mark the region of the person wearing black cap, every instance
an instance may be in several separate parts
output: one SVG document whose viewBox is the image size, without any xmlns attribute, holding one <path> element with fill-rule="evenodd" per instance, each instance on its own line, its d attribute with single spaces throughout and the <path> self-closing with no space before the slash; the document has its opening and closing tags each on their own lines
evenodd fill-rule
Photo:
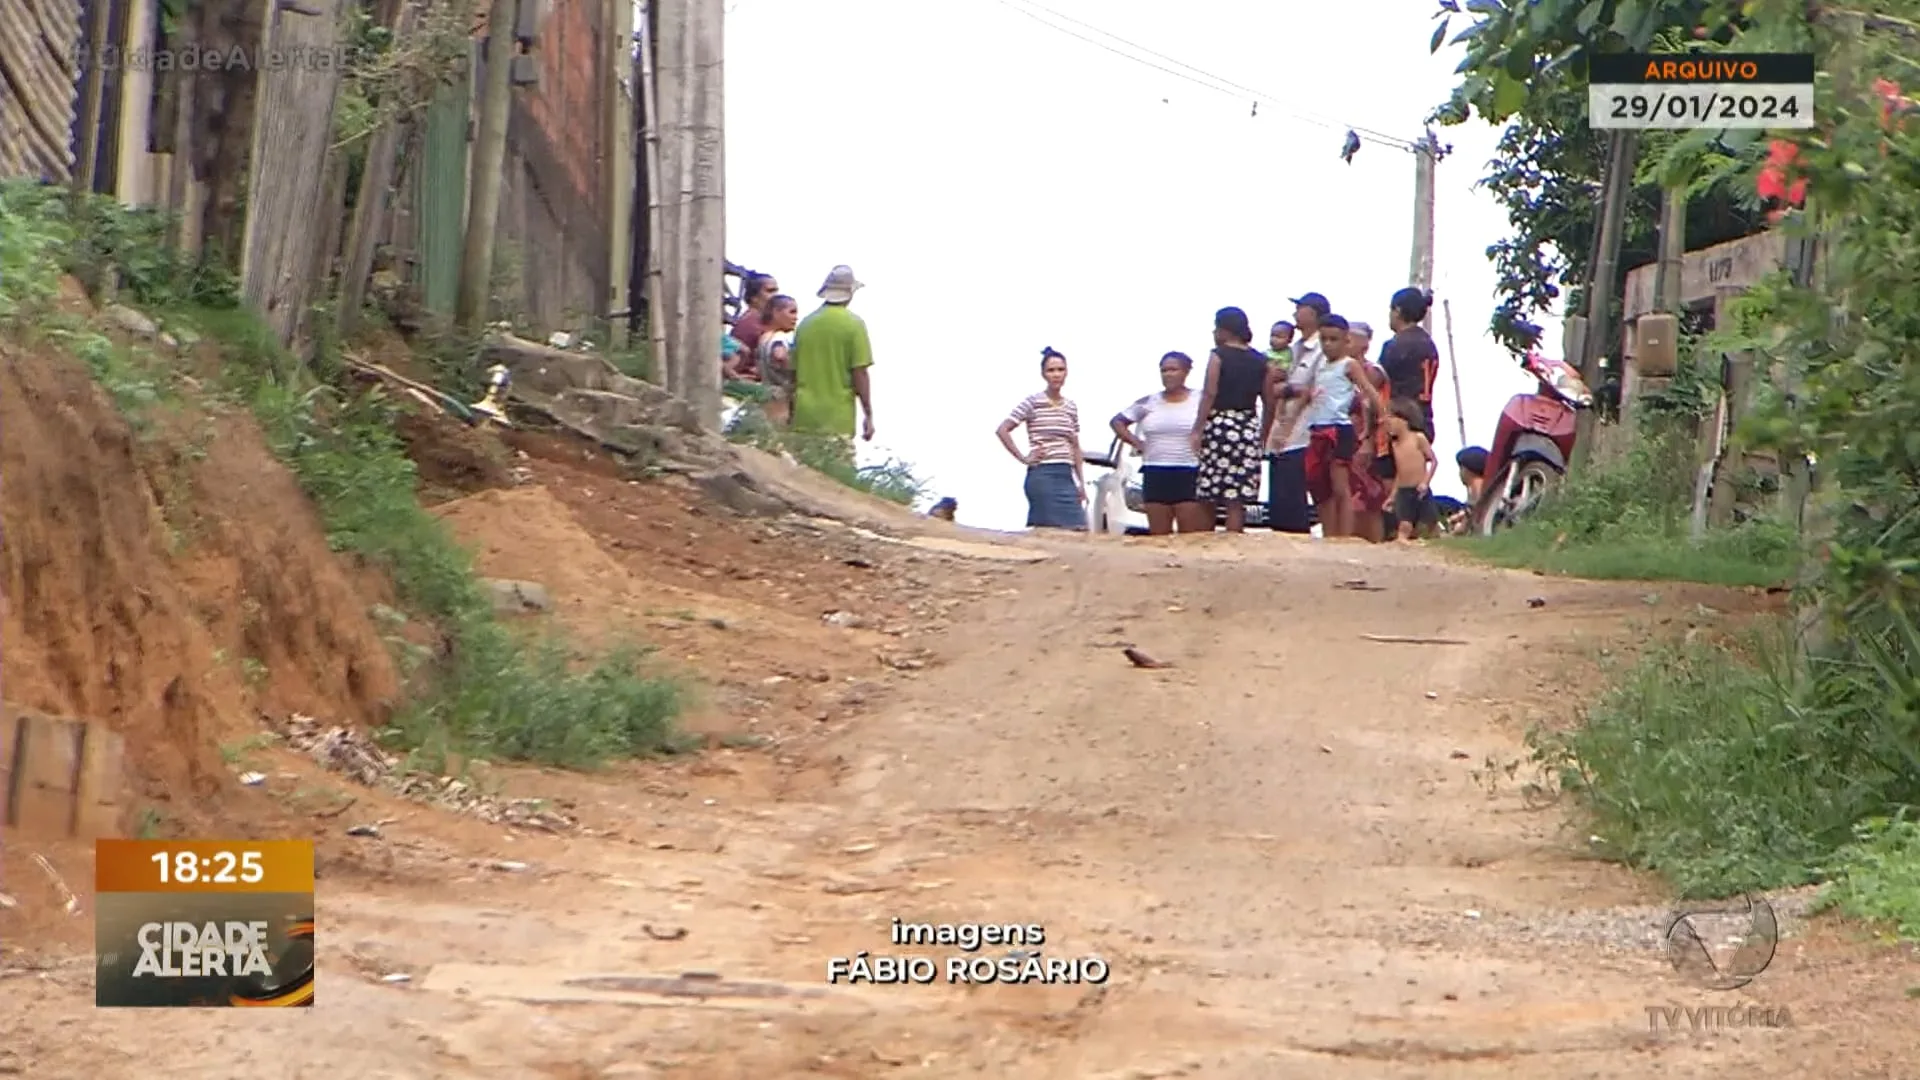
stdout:
<svg viewBox="0 0 1920 1080">
<path fill-rule="evenodd" d="M 1410 286 L 1397 291 L 1391 299 L 1390 327 L 1395 334 L 1383 348 L 1379 363 L 1387 371 L 1392 399 L 1415 401 L 1421 408 L 1425 423 L 1425 433 L 1430 440 L 1435 437 L 1433 390 L 1439 367 L 1439 355 L 1433 338 L 1420 324 L 1428 315 L 1432 297 L 1422 289 Z"/>
<path fill-rule="evenodd" d="M 1292 361 L 1285 375 L 1277 373 L 1268 390 L 1265 427 L 1261 436 L 1269 464 L 1268 521 L 1272 530 L 1304 535 L 1312 532 L 1305 458 L 1311 432 L 1304 420 L 1304 395 L 1311 388 L 1326 360 L 1319 336 L 1323 319 L 1332 312 L 1326 296 L 1310 291 L 1292 301 L 1296 306 L 1293 322 L 1298 335 L 1291 345 Z M 1282 399 L 1295 402 L 1288 410 L 1277 407 Z"/>
<path fill-rule="evenodd" d="M 1190 442 L 1200 461 L 1196 490 L 1199 501 L 1224 508 L 1228 533 L 1244 533 L 1246 505 L 1260 498 L 1263 423 L 1260 408 L 1268 396 L 1269 366 L 1266 355 L 1250 347 L 1253 337 L 1247 315 L 1239 308 L 1229 307 L 1217 311 L 1214 323 L 1215 349 L 1210 353 L 1201 400 Z"/>
</svg>

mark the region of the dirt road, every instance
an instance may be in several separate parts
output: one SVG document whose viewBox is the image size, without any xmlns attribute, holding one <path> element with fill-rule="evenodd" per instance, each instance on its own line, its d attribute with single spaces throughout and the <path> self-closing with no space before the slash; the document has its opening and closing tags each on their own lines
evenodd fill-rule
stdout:
<svg viewBox="0 0 1920 1080">
<path fill-rule="evenodd" d="M 1916 1075 L 1908 985 L 1920 982 L 1920 964 L 1828 925 L 1794 920 L 1771 968 L 1745 989 L 1715 993 L 1678 979 L 1658 945 L 1668 912 L 1650 886 L 1579 854 L 1584 839 L 1523 796 L 1522 733 L 1533 720 L 1562 720 L 1594 683 L 1594 654 L 1753 600 L 1674 588 L 1567 583 L 1451 565 L 1430 554 L 1259 537 L 1172 549 L 1139 543 L 1058 541 L 1045 561 L 1025 565 L 916 554 L 930 597 L 973 595 L 925 639 L 932 662 L 893 674 L 855 718 L 831 717 L 768 748 L 715 751 L 690 764 L 634 766 L 584 780 L 546 773 L 522 781 L 575 799 L 588 834 L 545 838 L 397 805 L 380 837 L 322 863 L 320 1005 L 287 1014 L 93 1012 L 86 955 L 0 982 L 0 1067 L 39 1077 L 384 1077 L 1113 1077 L 1892 1077 Z M 958 952 L 888 943 L 892 922 L 1041 924 L 1049 957 L 1101 956 L 1111 970 L 1104 985 L 828 987 L 829 958 Z M 821 664 L 871 655 L 860 631 L 817 627 Z M 1379 643 L 1366 633 L 1458 638 L 1471 645 Z M 1145 671 L 1121 657 L 1128 643 L 1172 666 Z M 1726 1027 L 1763 1015 L 1786 1025 Z"/>
</svg>

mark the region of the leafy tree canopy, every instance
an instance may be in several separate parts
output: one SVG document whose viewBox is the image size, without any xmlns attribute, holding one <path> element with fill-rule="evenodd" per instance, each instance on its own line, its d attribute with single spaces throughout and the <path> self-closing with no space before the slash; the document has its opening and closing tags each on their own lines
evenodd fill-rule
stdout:
<svg viewBox="0 0 1920 1080">
<path fill-rule="evenodd" d="M 1589 127 L 1587 60 L 1600 52 L 1805 51 L 1805 4 L 1766 0 L 1739 5 L 1721 0 L 1441 0 L 1430 45 L 1466 44 L 1459 86 L 1430 119 L 1443 124 L 1460 124 L 1475 116 L 1506 127 L 1482 184 L 1505 206 L 1514 232 L 1486 251 L 1499 276 L 1492 329 L 1510 348 L 1521 348 L 1524 336 L 1515 328 L 1564 297 L 1571 308 L 1583 304 L 1585 279 L 1593 260 L 1607 139 Z M 1616 279 L 1607 285 L 1619 296 L 1628 270 L 1656 259 L 1662 187 L 1685 186 L 1688 194 L 1687 242 L 1692 249 L 1749 235 L 1765 226 L 1762 205 L 1749 181 L 1762 156 L 1756 131 L 1727 132 L 1649 132 L 1642 134 L 1634 187 L 1627 209 Z"/>
</svg>

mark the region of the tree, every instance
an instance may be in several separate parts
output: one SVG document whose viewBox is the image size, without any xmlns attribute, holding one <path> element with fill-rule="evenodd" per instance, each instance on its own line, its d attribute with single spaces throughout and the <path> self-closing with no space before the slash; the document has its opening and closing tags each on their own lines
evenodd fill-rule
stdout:
<svg viewBox="0 0 1920 1080">
<path fill-rule="evenodd" d="M 1588 125 L 1587 58 L 1597 52 L 1723 48 L 1739 36 L 1743 25 L 1726 15 L 1719 0 L 1552 0 L 1510 5 L 1487 0 L 1442 0 L 1431 45 L 1440 49 L 1458 16 L 1474 17 L 1451 41 L 1468 45 L 1459 87 L 1431 118 L 1442 124 L 1460 124 L 1475 116 L 1507 126 L 1482 183 L 1505 207 L 1515 233 L 1487 248 L 1499 278 L 1493 333 L 1515 350 L 1525 346 L 1519 326 L 1564 297 L 1570 309 L 1583 305 L 1587 274 L 1594 263 L 1602 176 L 1608 141 Z M 1711 133 L 1648 132 L 1643 135 L 1634 187 L 1625 215 L 1620 254 L 1608 288 L 1620 295 L 1628 270 L 1657 258 L 1661 188 L 1672 183 L 1688 189 L 1688 238 L 1693 248 L 1749 235 L 1765 226 L 1759 200 L 1746 182 L 1760 158 L 1753 133 L 1734 132 L 1722 139 Z"/>
</svg>

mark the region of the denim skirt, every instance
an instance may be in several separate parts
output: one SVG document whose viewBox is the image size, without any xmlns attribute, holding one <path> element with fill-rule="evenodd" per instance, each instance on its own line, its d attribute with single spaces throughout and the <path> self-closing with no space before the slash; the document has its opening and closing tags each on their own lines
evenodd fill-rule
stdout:
<svg viewBox="0 0 1920 1080">
<path fill-rule="evenodd" d="M 1029 467 L 1023 487 L 1029 504 L 1027 526 L 1085 530 L 1087 522 L 1086 510 L 1080 500 L 1072 465 L 1062 462 L 1048 462 Z"/>
</svg>

